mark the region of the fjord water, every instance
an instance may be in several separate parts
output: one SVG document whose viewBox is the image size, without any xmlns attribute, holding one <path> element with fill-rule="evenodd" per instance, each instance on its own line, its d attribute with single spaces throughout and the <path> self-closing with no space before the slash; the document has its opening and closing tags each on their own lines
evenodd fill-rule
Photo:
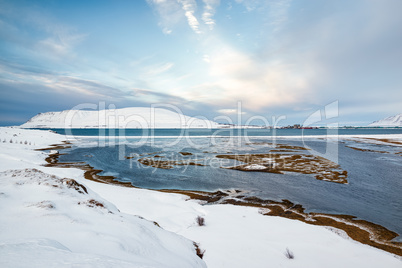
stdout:
<svg viewBox="0 0 402 268">
<path fill-rule="evenodd" d="M 248 191 L 247 194 L 273 200 L 287 199 L 295 203 L 300 203 L 309 211 L 350 215 L 379 224 L 402 235 L 402 200 L 400 196 L 402 188 L 402 156 L 394 153 L 402 151 L 401 147 L 385 145 L 365 144 L 340 138 L 341 142 L 323 140 L 319 137 L 301 139 L 294 133 L 300 133 L 300 130 L 284 130 L 280 135 L 289 137 L 276 139 L 274 142 L 299 146 L 306 145 L 320 153 L 325 153 L 328 144 L 336 142 L 338 150 L 338 162 L 343 170 L 347 170 L 349 184 L 341 184 L 316 180 L 313 175 L 308 175 L 295 173 L 277 174 L 258 172 L 244 172 L 220 168 L 220 166 L 235 166 L 235 161 L 220 162 L 215 156 L 219 154 L 238 153 L 266 153 L 270 150 L 263 144 L 274 140 L 269 134 L 265 139 L 262 130 L 253 130 L 256 134 L 246 137 L 224 137 L 221 133 L 215 137 L 199 131 L 189 132 L 189 138 L 178 138 L 172 134 L 172 130 L 155 130 L 156 135 L 151 139 L 143 139 L 139 136 L 132 135 L 118 138 L 98 137 L 91 135 L 96 130 L 80 130 L 81 140 L 65 151 L 66 155 L 60 156 L 60 162 L 85 161 L 95 168 L 104 170 L 103 174 L 112 175 L 120 180 L 130 182 L 135 186 L 153 189 L 176 189 L 214 191 L 220 189 L 238 189 Z M 172 169 L 158 169 L 140 164 L 137 159 L 148 156 L 158 155 L 173 160 L 197 160 L 206 166 L 177 166 Z M 347 135 L 368 134 L 400 134 L 402 129 L 346 129 L 337 131 Z M 310 130 L 310 135 L 326 135 L 326 130 Z M 367 151 L 355 150 L 347 146 L 373 150 Z M 188 152 L 193 154 L 185 157 L 178 152 Z M 134 156 L 128 160 L 123 156 Z M 80 139 L 79 135 L 75 132 L 76 138 Z"/>
</svg>

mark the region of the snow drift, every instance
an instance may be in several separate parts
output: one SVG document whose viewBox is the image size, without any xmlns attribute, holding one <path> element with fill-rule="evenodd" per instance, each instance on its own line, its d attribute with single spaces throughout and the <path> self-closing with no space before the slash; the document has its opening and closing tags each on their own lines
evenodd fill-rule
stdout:
<svg viewBox="0 0 402 268">
<path fill-rule="evenodd" d="M 20 126 L 24 128 L 146 128 L 219 128 L 219 124 L 210 120 L 187 116 L 180 113 L 160 108 L 134 107 L 132 108 L 115 109 L 94 111 L 80 110 L 67 110 L 59 112 L 51 112 L 41 113 L 35 116 L 25 123 Z"/>
</svg>

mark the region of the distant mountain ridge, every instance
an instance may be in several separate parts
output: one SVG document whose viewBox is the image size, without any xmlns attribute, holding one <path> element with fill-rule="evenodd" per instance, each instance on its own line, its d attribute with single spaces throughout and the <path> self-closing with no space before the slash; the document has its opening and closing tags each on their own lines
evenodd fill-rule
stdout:
<svg viewBox="0 0 402 268">
<path fill-rule="evenodd" d="M 33 117 L 25 123 L 20 126 L 23 128 L 219 128 L 221 125 L 213 121 L 188 116 L 165 109 L 159 108 L 137 107 L 119 109 L 94 111 L 82 110 L 67 110 L 59 112 L 51 112 L 41 113 Z"/>
<path fill-rule="evenodd" d="M 368 126 L 373 127 L 402 127 L 402 113 L 394 116 L 392 116 L 376 121 L 368 125 Z"/>
</svg>

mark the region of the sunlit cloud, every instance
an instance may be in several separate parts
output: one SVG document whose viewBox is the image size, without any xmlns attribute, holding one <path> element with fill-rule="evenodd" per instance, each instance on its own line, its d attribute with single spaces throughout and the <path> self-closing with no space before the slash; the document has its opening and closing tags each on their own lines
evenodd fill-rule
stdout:
<svg viewBox="0 0 402 268">
<path fill-rule="evenodd" d="M 309 93 L 309 80 L 313 78 L 312 72 L 304 65 L 304 69 L 295 67 L 289 63 L 280 61 L 263 61 L 236 49 L 220 41 L 218 50 L 211 51 L 210 56 L 203 58 L 209 63 L 207 68 L 210 79 L 207 83 L 196 85 L 182 93 L 184 97 L 191 99 L 198 98 L 218 106 L 227 106 L 232 104 L 237 101 L 242 101 L 244 107 L 250 110 L 256 111 L 266 108 L 271 108 L 285 105 L 289 106 L 305 99 Z M 214 43 L 219 43 L 215 39 Z"/>
</svg>

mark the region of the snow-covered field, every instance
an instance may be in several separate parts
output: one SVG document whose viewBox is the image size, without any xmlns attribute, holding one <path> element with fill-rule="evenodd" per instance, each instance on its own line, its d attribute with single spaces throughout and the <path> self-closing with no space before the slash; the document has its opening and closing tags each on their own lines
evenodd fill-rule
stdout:
<svg viewBox="0 0 402 268">
<path fill-rule="evenodd" d="M 32 150 L 61 142 L 65 137 L 47 131 L 29 130 L 14 128 L 0 128 L 0 267 L 206 267 L 402 267 L 401 259 L 391 254 L 351 240 L 341 231 L 335 232 L 327 228 L 278 217 L 262 216 L 257 208 L 228 205 L 203 205 L 182 195 L 98 183 L 83 179 L 83 170 L 46 167 L 42 166 L 47 153 Z M 203 261 L 196 255 L 193 240 L 205 251 Z M 199 226 L 195 220 L 199 216 L 205 219 L 205 226 Z M 294 254 L 293 260 L 284 255 L 287 248 Z M 162 228 L 157 227 L 152 221 L 157 222 Z"/>
</svg>

